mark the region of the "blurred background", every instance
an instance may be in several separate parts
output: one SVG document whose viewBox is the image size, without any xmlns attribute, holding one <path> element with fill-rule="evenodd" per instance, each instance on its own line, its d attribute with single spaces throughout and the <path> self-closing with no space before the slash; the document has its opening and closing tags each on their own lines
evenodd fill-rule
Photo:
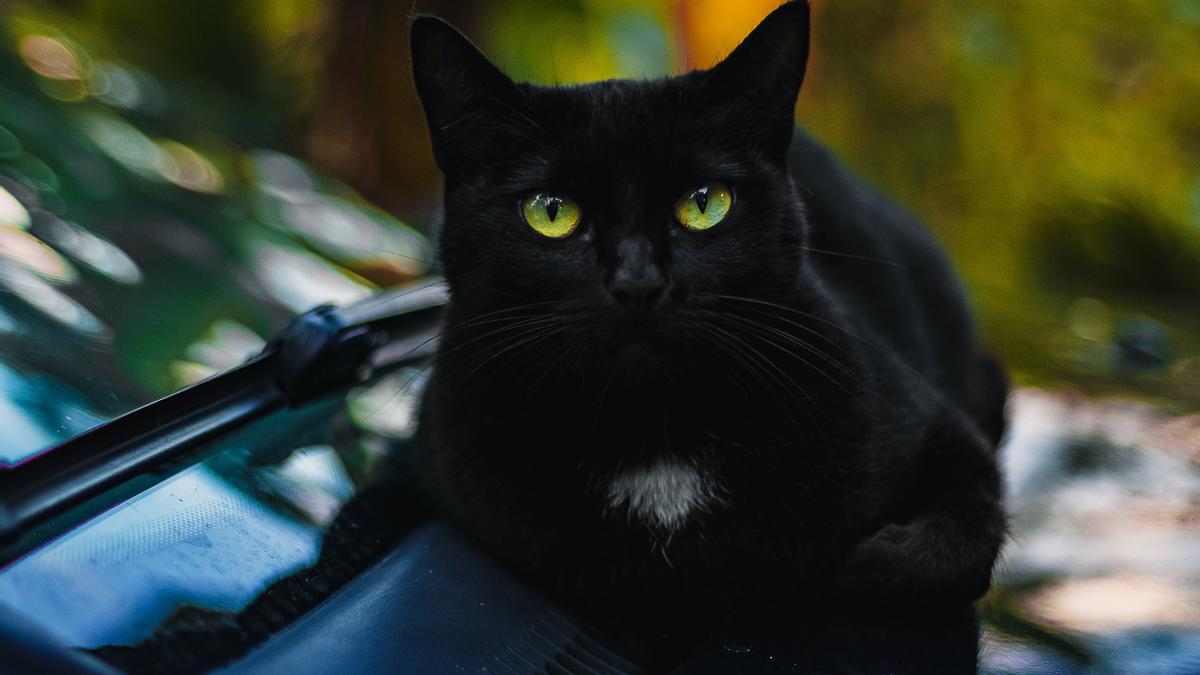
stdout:
<svg viewBox="0 0 1200 675">
<path fill-rule="evenodd" d="M 990 672 L 1200 672 L 1200 105 L 1200 0 L 1035 1 L 1031 0 L 813 0 L 815 42 L 796 118 L 856 170 L 929 223 L 950 251 L 975 302 L 985 340 L 1008 364 L 1016 384 L 1014 429 L 1006 449 L 1015 527 L 997 588 L 985 602 L 984 664 Z M 430 269 L 441 187 L 409 71 L 406 25 L 414 3 L 385 0 L 214 0 L 161 3 L 126 0 L 9 0 L 0 7 L 0 370 L 0 463 L 14 464 L 98 423 L 243 360 L 297 313 L 322 302 L 344 303 L 421 278 Z M 776 0 L 417 0 L 414 9 L 451 19 L 512 77 L 548 84 L 669 74 L 716 63 L 776 4 Z"/>
</svg>

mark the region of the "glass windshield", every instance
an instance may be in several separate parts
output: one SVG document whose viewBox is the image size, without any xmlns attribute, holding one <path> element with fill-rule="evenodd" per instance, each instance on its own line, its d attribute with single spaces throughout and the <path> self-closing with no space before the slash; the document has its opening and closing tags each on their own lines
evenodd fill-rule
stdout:
<svg viewBox="0 0 1200 675">
<path fill-rule="evenodd" d="M 345 501 L 355 494 L 384 453 L 405 446 L 411 434 L 413 414 L 423 381 L 423 370 L 408 368 L 383 376 L 342 396 L 274 414 L 210 445 L 208 458 L 140 491 L 87 522 L 0 568 L 0 604 L 16 609 L 72 647 L 135 644 L 178 610 L 189 606 L 237 612 L 275 580 L 316 561 L 324 531 Z M 114 488 L 112 495 L 128 494 L 131 485 Z"/>
<path fill-rule="evenodd" d="M 0 471 L 98 424 L 247 358 L 295 314 L 325 302 L 344 304 L 425 273 L 429 243 L 420 234 L 368 204 L 342 185 L 320 179 L 302 160 L 277 152 L 232 140 L 231 130 L 242 113 L 235 107 L 214 120 L 202 118 L 185 104 L 197 91 L 171 89 L 149 73 L 101 57 L 47 24 L 19 13 L 0 26 L 0 429 Z"/>
</svg>

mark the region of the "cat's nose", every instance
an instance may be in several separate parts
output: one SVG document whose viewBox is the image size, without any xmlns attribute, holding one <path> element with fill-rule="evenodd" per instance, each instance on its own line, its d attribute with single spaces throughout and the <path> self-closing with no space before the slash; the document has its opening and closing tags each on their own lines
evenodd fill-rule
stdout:
<svg viewBox="0 0 1200 675">
<path fill-rule="evenodd" d="M 638 311 L 644 311 L 655 307 L 664 298 L 667 285 L 665 279 L 661 274 L 656 272 L 651 274 L 636 277 L 622 274 L 618 272 L 610 286 L 610 293 L 617 302 L 631 310 Z"/>
<path fill-rule="evenodd" d="M 610 294 L 620 304 L 631 310 L 644 311 L 657 306 L 665 296 L 669 286 L 669 280 L 661 267 L 654 259 L 653 252 L 649 242 L 639 239 L 621 242 L 617 248 L 616 264 L 608 284 Z"/>
</svg>

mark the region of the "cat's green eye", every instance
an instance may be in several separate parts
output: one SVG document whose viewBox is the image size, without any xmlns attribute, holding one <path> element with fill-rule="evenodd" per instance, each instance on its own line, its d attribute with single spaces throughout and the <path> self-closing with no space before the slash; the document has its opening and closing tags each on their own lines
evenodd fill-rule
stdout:
<svg viewBox="0 0 1200 675">
<path fill-rule="evenodd" d="M 725 219 L 731 208 L 733 201 L 733 195 L 727 186 L 722 183 L 713 181 L 683 195 L 676 203 L 674 209 L 675 217 L 682 226 L 693 231 L 700 231 L 710 229 Z"/>
<path fill-rule="evenodd" d="M 541 235 L 551 238 L 563 238 L 573 233 L 583 216 L 579 207 L 571 198 L 558 195 L 539 193 L 525 198 L 521 205 L 522 215 L 529 226 Z"/>
</svg>

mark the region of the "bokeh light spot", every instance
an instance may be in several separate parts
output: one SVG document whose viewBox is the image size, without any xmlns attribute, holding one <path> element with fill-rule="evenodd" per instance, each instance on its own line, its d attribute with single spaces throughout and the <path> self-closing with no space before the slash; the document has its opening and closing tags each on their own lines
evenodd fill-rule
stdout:
<svg viewBox="0 0 1200 675">
<path fill-rule="evenodd" d="M 233 368 L 261 351 L 266 343 L 264 339 L 245 325 L 229 319 L 217 319 L 199 340 L 188 346 L 186 353 L 190 361 L 215 371 Z"/>
<path fill-rule="evenodd" d="M 292 248 L 266 242 L 256 242 L 252 251 L 254 274 L 270 297 L 296 312 L 302 312 L 321 304 L 347 305 L 370 295 L 373 289 L 362 283 L 351 278 L 328 262 L 311 254 Z"/>
<path fill-rule="evenodd" d="M 176 141 L 166 140 L 158 143 L 160 151 L 157 156 L 156 165 L 158 172 L 170 182 L 182 188 L 205 193 L 218 193 L 224 188 L 224 181 L 220 173 L 210 161 L 190 147 Z"/>
<path fill-rule="evenodd" d="M 251 153 L 250 160 L 253 170 L 261 188 L 269 194 L 279 197 L 286 197 L 306 193 L 316 189 L 316 183 L 311 173 L 303 163 L 285 154 L 272 151 L 259 150 Z"/>
<path fill-rule="evenodd" d="M 58 282 L 74 282 L 77 278 L 77 273 L 72 265 L 52 248 L 25 230 L 0 227 L 0 257 L 7 259 L 11 264 L 29 269 L 43 277 Z"/>
<path fill-rule="evenodd" d="M 1067 321 L 1071 331 L 1081 338 L 1094 341 L 1103 341 L 1110 338 L 1113 328 L 1113 322 L 1111 312 L 1106 304 L 1093 298 L 1079 298 L 1069 308 L 1067 314 Z"/>
<path fill-rule="evenodd" d="M 0 226 L 5 226 L 26 229 L 30 226 L 30 214 L 21 202 L 0 185 Z"/>
<path fill-rule="evenodd" d="M 1141 625 L 1172 626 L 1186 626 L 1200 624 L 1200 597 L 1193 591 L 1165 580 L 1129 575 L 1115 577 L 1070 580 L 1049 587 L 1033 596 L 1028 602 L 1030 612 L 1047 623 L 1077 632 L 1101 632 L 1130 629 Z"/>
<path fill-rule="evenodd" d="M 83 78 L 83 67 L 80 59 L 72 49 L 59 40 L 45 35 L 34 34 L 24 36 L 19 43 L 19 52 L 30 69 L 43 77 L 59 80 L 79 80 Z"/>
<path fill-rule="evenodd" d="M 96 99 L 110 106 L 152 114 L 160 113 L 165 110 L 169 98 L 166 90 L 158 80 L 149 74 L 138 69 L 112 63 L 99 63 L 92 68 L 91 91 Z"/>
<path fill-rule="evenodd" d="M 110 330 L 94 315 L 77 302 L 24 268 L 17 267 L 0 260 L 0 285 L 36 309 L 53 319 L 80 333 L 95 339 L 107 340 L 111 335 Z"/>
<path fill-rule="evenodd" d="M 43 225 L 45 239 L 62 251 L 80 261 L 97 272 L 113 280 L 124 284 L 131 285 L 141 282 L 143 278 L 142 272 L 136 263 L 118 247 L 105 239 L 89 232 L 81 227 L 54 217 Z"/>
<path fill-rule="evenodd" d="M 161 180 L 162 176 L 159 172 L 161 150 L 154 142 L 139 130 L 115 115 L 107 113 L 97 113 L 87 116 L 81 125 L 82 130 L 105 154 L 136 173 L 145 177 Z"/>
</svg>

